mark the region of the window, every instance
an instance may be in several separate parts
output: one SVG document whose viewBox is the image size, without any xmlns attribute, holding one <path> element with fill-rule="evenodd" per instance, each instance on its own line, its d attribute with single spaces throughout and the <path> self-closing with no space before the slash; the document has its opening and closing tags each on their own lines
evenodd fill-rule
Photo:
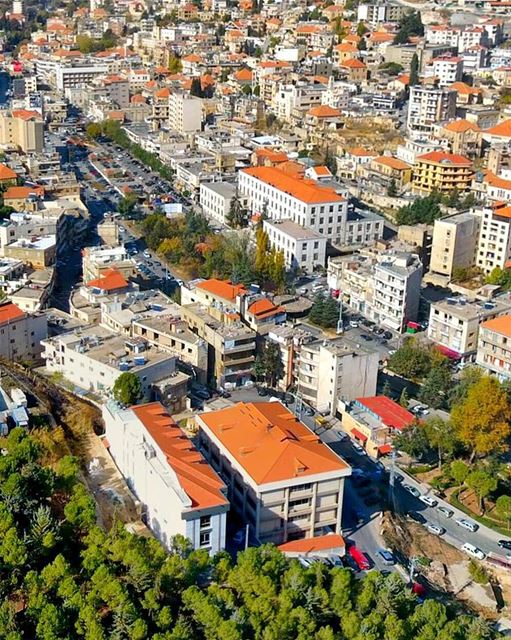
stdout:
<svg viewBox="0 0 511 640">
<path fill-rule="evenodd" d="M 209 547 L 210 545 L 210 532 L 201 532 L 200 535 L 199 541 L 200 547 Z"/>
<path fill-rule="evenodd" d="M 200 528 L 202 529 L 206 529 L 211 527 L 211 516 L 207 515 L 209 516 L 206 516 L 200 517 Z"/>
</svg>

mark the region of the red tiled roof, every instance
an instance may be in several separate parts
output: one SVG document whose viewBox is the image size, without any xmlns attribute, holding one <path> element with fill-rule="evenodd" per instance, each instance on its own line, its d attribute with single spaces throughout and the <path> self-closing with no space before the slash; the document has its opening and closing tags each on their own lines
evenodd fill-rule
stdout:
<svg viewBox="0 0 511 640">
<path fill-rule="evenodd" d="M 216 279 L 210 279 L 197 283 L 197 288 L 204 290 L 218 297 L 222 298 L 231 302 L 235 301 L 237 296 L 246 293 L 246 288 L 242 285 L 234 285 L 229 281 L 224 281 Z"/>
<path fill-rule="evenodd" d="M 339 534 L 326 534 L 328 535 L 318 536 L 310 538 L 306 538 L 295 540 L 279 545 L 279 550 L 284 553 L 288 552 L 292 553 L 313 554 L 318 551 L 339 550 L 344 550 L 345 546 L 345 541 Z"/>
<path fill-rule="evenodd" d="M 97 288 L 103 291 L 111 291 L 127 287 L 128 283 L 122 274 L 117 269 L 113 268 L 105 272 L 101 277 L 91 280 L 85 284 L 90 288 Z"/>
<path fill-rule="evenodd" d="M 13 321 L 18 320 L 26 316 L 26 313 L 20 309 L 17 305 L 11 302 L 8 302 L 0 305 L 0 325 L 3 325 Z"/>
<path fill-rule="evenodd" d="M 10 180 L 15 179 L 17 178 L 17 174 L 11 169 L 5 165 L 0 163 L 0 180 Z"/>
<path fill-rule="evenodd" d="M 387 426 L 400 430 L 410 425 L 415 419 L 414 415 L 387 396 L 375 396 L 371 397 L 362 397 L 356 398 L 356 401 L 362 405 L 375 415 Z"/>
<path fill-rule="evenodd" d="M 228 501 L 223 492 L 226 488 L 224 483 L 195 447 L 191 441 L 179 427 L 163 406 L 158 402 L 135 406 L 130 409 L 132 410 L 165 455 L 169 465 L 177 476 L 179 483 L 192 502 L 192 509 L 202 509 L 226 505 Z"/>
<path fill-rule="evenodd" d="M 222 447 L 251 478 L 258 485 L 308 477 L 318 474 L 330 473 L 349 476 L 349 466 L 326 445 L 291 412 L 279 402 L 267 402 L 245 403 L 241 402 L 224 409 L 201 414 L 198 418 L 199 424 L 205 424 L 207 428 L 221 443 Z"/>
<path fill-rule="evenodd" d="M 483 132 L 491 135 L 503 137 L 511 138 L 511 119 L 503 121 L 491 128 L 490 128 Z"/>
<path fill-rule="evenodd" d="M 481 324 L 481 327 L 503 335 L 507 337 L 511 337 L 511 315 L 503 315 L 486 321 Z"/>
<path fill-rule="evenodd" d="M 38 111 L 32 110 L 21 109 L 17 110 L 12 110 L 12 117 L 16 118 L 20 118 L 24 120 L 29 120 L 32 118 L 36 118 L 41 119 L 41 115 Z"/>
<path fill-rule="evenodd" d="M 258 319 L 263 319 L 283 312 L 285 308 L 276 305 L 271 301 L 267 298 L 261 298 L 251 304 L 248 308 L 248 312 L 255 316 L 257 320 Z"/>
<path fill-rule="evenodd" d="M 417 162 L 429 162 L 443 164 L 443 163 L 461 166 L 472 166 L 471 160 L 459 154 L 454 154 L 438 151 L 433 151 L 416 157 Z"/>
<path fill-rule="evenodd" d="M 44 188 L 40 186 L 29 187 L 25 186 L 11 186 L 5 191 L 3 196 L 4 200 L 13 199 L 26 199 L 32 194 L 40 196 L 44 195 Z"/>
</svg>

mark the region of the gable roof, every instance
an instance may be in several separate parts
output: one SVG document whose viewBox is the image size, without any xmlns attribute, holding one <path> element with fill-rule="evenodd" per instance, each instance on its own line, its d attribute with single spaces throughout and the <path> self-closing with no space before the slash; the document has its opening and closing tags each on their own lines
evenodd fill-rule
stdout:
<svg viewBox="0 0 511 640">
<path fill-rule="evenodd" d="M 411 169 L 411 165 L 397 158 L 390 156 L 378 156 L 371 161 L 388 167 L 397 170 L 401 171 L 402 170 Z"/>
<path fill-rule="evenodd" d="M 202 281 L 197 283 L 196 287 L 212 294 L 215 296 L 222 298 L 231 302 L 235 301 L 237 296 L 246 293 L 246 288 L 242 285 L 235 285 L 230 282 L 212 278 L 212 279 Z"/>
<path fill-rule="evenodd" d="M 356 398 L 356 401 L 372 413 L 376 415 L 385 425 L 396 429 L 401 430 L 407 427 L 414 421 L 415 417 L 412 413 L 402 407 L 392 399 L 382 395 L 383 396 L 362 397 Z"/>
<path fill-rule="evenodd" d="M 484 133 L 496 136 L 511 138 L 511 118 L 501 122 L 495 126 L 487 129 Z"/>
<path fill-rule="evenodd" d="M 131 410 L 144 426 L 166 457 L 168 463 L 175 473 L 181 487 L 190 499 L 192 504 L 191 509 L 201 509 L 230 504 L 224 494 L 226 488 L 224 483 L 165 409 L 159 402 L 133 406 Z"/>
<path fill-rule="evenodd" d="M 248 312 L 253 315 L 259 320 L 284 312 L 284 308 L 280 306 L 276 306 L 272 301 L 267 298 L 262 298 L 252 303 L 248 308 Z"/>
<path fill-rule="evenodd" d="M 481 131 L 477 124 L 471 122 L 465 119 L 460 119 L 452 121 L 446 124 L 443 128 L 449 131 L 457 133 L 463 133 L 469 131 L 479 132 Z"/>
<path fill-rule="evenodd" d="M 101 277 L 91 280 L 85 284 L 90 288 L 97 288 L 103 291 L 111 291 L 124 288 L 128 286 L 128 283 L 122 274 L 117 269 L 113 268 L 106 271 Z"/>
<path fill-rule="evenodd" d="M 367 68 L 365 64 L 360 60 L 356 58 L 351 58 L 342 62 L 340 66 L 344 68 L 355 69 L 365 69 Z"/>
<path fill-rule="evenodd" d="M 11 169 L 5 165 L 1 163 L 0 164 L 0 180 L 8 180 L 15 179 L 17 178 L 17 174 Z"/>
<path fill-rule="evenodd" d="M 345 542 L 341 535 L 331 533 L 321 536 L 317 536 L 310 538 L 306 538 L 290 541 L 278 546 L 279 550 L 284 553 L 291 553 L 312 554 L 316 553 L 320 551 L 336 550 L 345 548 Z"/>
<path fill-rule="evenodd" d="M 502 315 L 482 323 L 481 327 L 495 332 L 506 336 L 507 337 L 511 337 L 511 315 Z"/>
<path fill-rule="evenodd" d="M 331 473 L 335 476 L 349 475 L 350 467 L 288 410 L 279 402 L 265 402 L 245 403 L 241 402 L 225 409 L 200 414 L 199 419 L 222 445 L 229 454 L 254 482 L 259 485 L 309 477 L 314 475 Z"/>
<path fill-rule="evenodd" d="M 29 120 L 33 118 L 41 119 L 41 114 L 37 111 L 33 110 L 19 109 L 12 111 L 12 117 L 16 118 L 20 118 L 24 120 Z"/>
<path fill-rule="evenodd" d="M 417 156 L 416 160 L 419 161 L 429 162 L 443 164 L 448 164 L 462 166 L 467 166 L 471 167 L 473 163 L 469 159 L 463 156 L 458 154 L 454 154 L 438 151 L 433 151 L 428 153 Z"/>
<path fill-rule="evenodd" d="M 35 186 L 31 187 L 25 186 L 11 186 L 5 191 L 3 196 L 4 200 L 11 199 L 25 199 L 34 194 L 40 196 L 44 195 L 44 188 L 41 186 Z"/>
<path fill-rule="evenodd" d="M 339 110 L 328 105 L 318 105 L 309 109 L 309 110 L 306 114 L 318 118 L 339 117 L 342 115 Z"/>
<path fill-rule="evenodd" d="M 341 202 L 344 198 L 338 194 L 331 188 L 318 185 L 316 181 L 304 179 L 295 175 L 287 175 L 285 172 L 273 167 L 252 167 L 254 168 L 242 169 L 243 172 L 254 177 L 271 186 L 299 200 L 308 204 L 312 204 L 330 202 Z"/>
</svg>

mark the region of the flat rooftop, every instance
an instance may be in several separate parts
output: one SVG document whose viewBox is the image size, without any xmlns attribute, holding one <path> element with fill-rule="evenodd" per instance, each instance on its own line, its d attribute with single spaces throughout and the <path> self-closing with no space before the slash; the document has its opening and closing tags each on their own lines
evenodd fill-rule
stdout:
<svg viewBox="0 0 511 640">
<path fill-rule="evenodd" d="M 511 309 L 511 295 L 508 293 L 490 300 L 480 300 L 470 301 L 462 296 L 452 296 L 439 301 L 431 303 L 431 309 L 437 309 L 447 314 L 463 320 L 474 320 L 496 315 Z"/>
<path fill-rule="evenodd" d="M 318 240 L 325 239 L 325 237 L 311 229 L 305 228 L 291 220 L 274 221 L 265 221 L 265 224 L 297 240 Z"/>
</svg>

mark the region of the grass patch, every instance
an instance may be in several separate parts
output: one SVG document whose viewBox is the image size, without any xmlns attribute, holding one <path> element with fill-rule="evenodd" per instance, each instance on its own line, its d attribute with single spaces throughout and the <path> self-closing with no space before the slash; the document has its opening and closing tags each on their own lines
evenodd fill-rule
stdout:
<svg viewBox="0 0 511 640">
<path fill-rule="evenodd" d="M 416 475 L 429 472 L 435 469 L 437 465 L 435 464 L 423 464 L 421 465 L 414 465 L 406 469 L 406 471 L 410 474 L 415 476 Z"/>
<path fill-rule="evenodd" d="M 458 488 L 451 496 L 449 501 L 451 505 L 459 509 L 479 523 L 488 527 L 506 537 L 507 537 L 511 534 L 511 530 L 500 526 L 499 522 L 490 518 L 476 514 L 465 506 L 460 500 L 458 496 L 462 488 Z"/>
</svg>

